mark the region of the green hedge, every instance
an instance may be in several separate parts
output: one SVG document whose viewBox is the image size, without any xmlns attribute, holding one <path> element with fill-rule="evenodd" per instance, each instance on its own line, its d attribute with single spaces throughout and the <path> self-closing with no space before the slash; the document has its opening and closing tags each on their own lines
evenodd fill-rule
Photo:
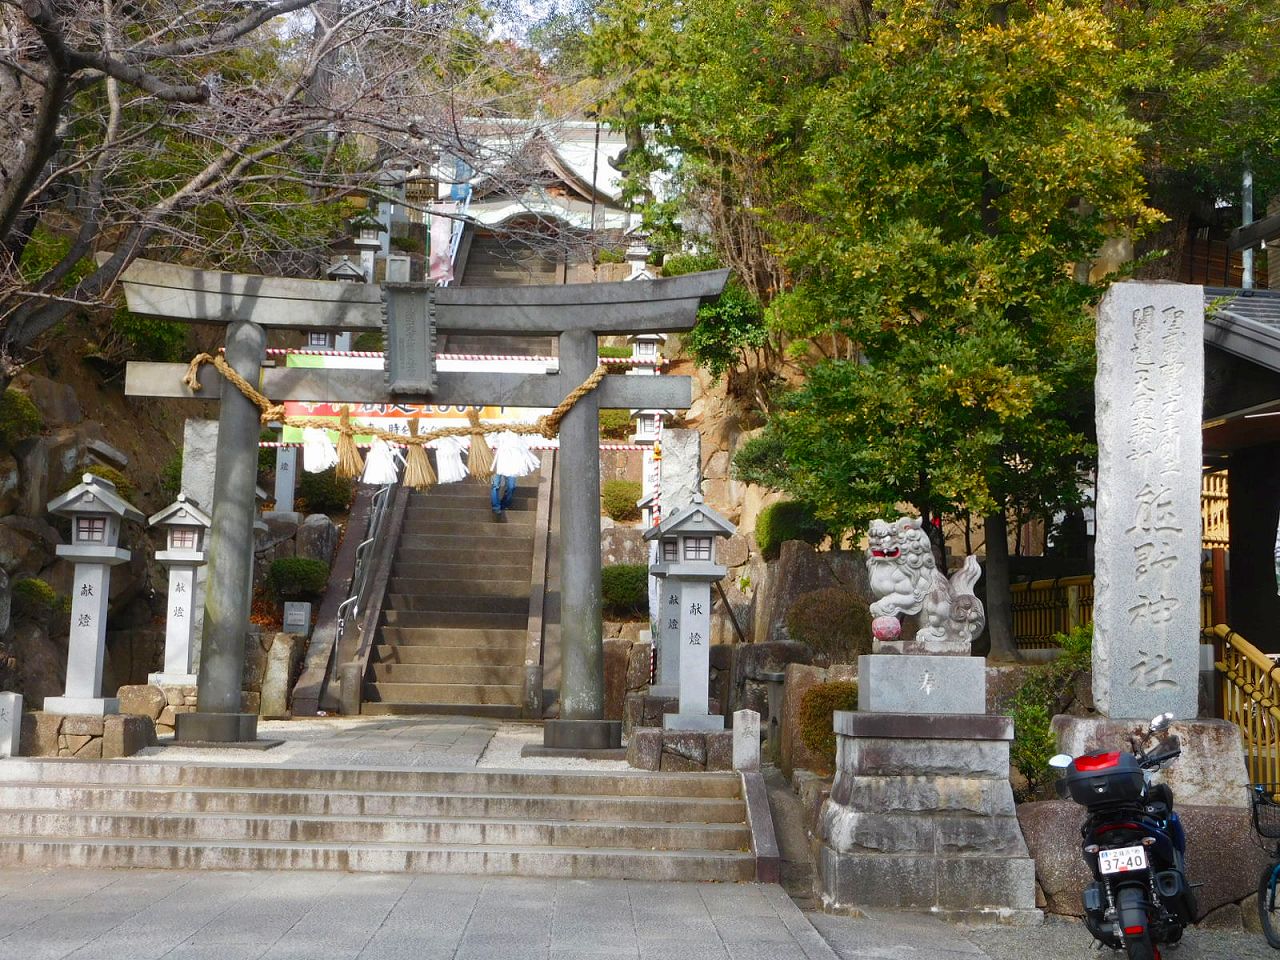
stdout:
<svg viewBox="0 0 1280 960">
<path fill-rule="evenodd" d="M 297 557 L 286 557 L 273 560 L 268 572 L 268 582 L 274 595 L 281 600 L 307 599 L 318 596 L 324 592 L 330 572 L 329 565 L 319 560 Z"/>
<path fill-rule="evenodd" d="M 777 558 L 783 543 L 789 540 L 800 540 L 815 545 L 820 544 L 828 535 L 828 525 L 816 517 L 810 505 L 797 501 L 784 501 L 767 506 L 760 514 L 756 522 L 755 537 L 764 558 L 770 560 Z"/>
<path fill-rule="evenodd" d="M 602 588 L 602 601 L 607 613 L 613 616 L 627 618 L 645 615 L 648 603 L 648 567 L 644 564 L 615 564 L 603 566 L 601 574 Z"/>
<path fill-rule="evenodd" d="M 632 347 L 624 345 L 602 345 L 598 347 L 598 356 L 602 358 L 629 359 L 633 356 L 633 351 Z"/>
<path fill-rule="evenodd" d="M 630 436 L 632 429 L 632 422 L 627 410 L 606 410 L 599 413 L 600 437 L 608 439 L 624 439 Z"/>
<path fill-rule="evenodd" d="M 796 598 L 786 615 L 786 627 L 791 640 L 807 644 L 817 652 L 827 656 L 830 663 L 854 663 L 858 656 L 872 653 L 871 616 L 867 602 L 852 591 L 842 587 L 830 587 L 804 593 Z"/>
<path fill-rule="evenodd" d="M 296 496 L 304 502 L 307 513 L 338 513 L 347 511 L 354 493 L 353 481 L 337 477 L 335 467 L 319 473 L 299 472 Z M 291 506 L 277 504 L 276 510 L 289 510 Z"/>
<path fill-rule="evenodd" d="M 20 442 L 39 433 L 43 428 L 44 424 L 42 416 L 34 403 L 25 393 L 10 387 L 0 397 L 0 448 L 11 449 Z"/>
<path fill-rule="evenodd" d="M 606 481 L 602 487 L 602 505 L 604 513 L 616 521 L 631 521 L 640 519 L 640 512 L 636 504 L 642 494 L 642 485 L 638 482 L 617 479 Z"/>
<path fill-rule="evenodd" d="M 857 710 L 858 696 L 858 684 L 852 681 L 834 681 L 814 685 L 801 698 L 798 717 L 800 738 L 805 745 L 820 762 L 825 763 L 824 769 L 816 771 L 821 774 L 832 773 L 836 757 L 836 739 L 833 729 L 833 713 L 838 710 L 848 711 Z"/>
<path fill-rule="evenodd" d="M 1048 765 L 1049 759 L 1059 751 L 1050 723 L 1054 715 L 1064 712 L 1075 698 L 1075 685 L 1092 668 L 1092 625 L 1086 625 L 1053 637 L 1063 651 L 1054 661 L 1028 669 L 1022 685 L 1005 706 L 1005 711 L 1014 721 L 1015 734 L 1010 750 L 1011 765 L 1023 776 L 1024 784 L 1015 791 L 1020 802 L 1048 798 L 1048 788 L 1056 775 Z"/>
</svg>

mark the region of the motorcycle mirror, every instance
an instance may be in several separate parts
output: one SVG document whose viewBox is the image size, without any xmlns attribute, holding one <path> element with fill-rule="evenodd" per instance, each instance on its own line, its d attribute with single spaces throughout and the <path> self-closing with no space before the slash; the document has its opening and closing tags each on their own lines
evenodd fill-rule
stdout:
<svg viewBox="0 0 1280 960">
<path fill-rule="evenodd" d="M 1157 734 L 1162 733 L 1170 727 L 1174 720 L 1174 715 L 1170 712 L 1166 712 L 1154 717 L 1151 722 L 1150 728 L 1151 732 Z"/>
<path fill-rule="evenodd" d="M 1050 767 L 1061 770 L 1068 768 L 1072 762 L 1072 757 L 1065 754 L 1059 754 L 1052 757 L 1048 762 Z"/>
</svg>

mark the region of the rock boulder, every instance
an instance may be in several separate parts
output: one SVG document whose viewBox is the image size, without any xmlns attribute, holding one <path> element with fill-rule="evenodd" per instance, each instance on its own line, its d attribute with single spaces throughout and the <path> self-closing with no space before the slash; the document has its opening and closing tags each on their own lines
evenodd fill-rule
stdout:
<svg viewBox="0 0 1280 960">
<path fill-rule="evenodd" d="M 335 523 L 325 514 L 312 514 L 307 516 L 297 530 L 296 539 L 296 556 L 318 560 L 331 565 L 338 538 L 338 529 Z"/>
</svg>

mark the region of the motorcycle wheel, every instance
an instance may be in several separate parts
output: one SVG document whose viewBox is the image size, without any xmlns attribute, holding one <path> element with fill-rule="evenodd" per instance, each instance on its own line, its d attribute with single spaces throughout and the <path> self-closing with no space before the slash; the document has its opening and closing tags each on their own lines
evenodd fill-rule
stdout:
<svg viewBox="0 0 1280 960">
<path fill-rule="evenodd" d="M 1257 907 L 1262 930 L 1269 945 L 1273 948 L 1280 949 L 1280 906 L 1277 902 L 1278 893 L 1277 886 L 1280 879 L 1280 864 L 1269 864 L 1263 870 L 1260 876 L 1258 886 Z"/>
<path fill-rule="evenodd" d="M 1146 931 L 1139 937 L 1132 937 L 1126 936 L 1124 941 L 1128 960 L 1161 960 L 1160 953 L 1151 940 L 1150 932 Z"/>
</svg>

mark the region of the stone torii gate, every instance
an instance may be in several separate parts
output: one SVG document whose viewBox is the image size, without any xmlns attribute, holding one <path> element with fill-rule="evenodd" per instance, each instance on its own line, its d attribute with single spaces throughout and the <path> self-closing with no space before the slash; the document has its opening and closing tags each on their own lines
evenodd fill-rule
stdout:
<svg viewBox="0 0 1280 960">
<path fill-rule="evenodd" d="M 364 284 L 276 278 L 198 270 L 150 261 L 137 261 L 122 277 L 130 311 L 174 319 L 227 323 L 226 361 L 273 402 L 424 403 L 469 406 L 554 407 L 591 375 L 598 365 L 597 336 L 688 330 L 694 326 L 699 304 L 720 294 L 728 271 L 707 272 L 654 281 L 500 288 L 440 287 L 429 284 Z M 126 395 L 222 400 L 197 712 L 179 716 L 178 740 L 234 742 L 256 739 L 256 717 L 241 712 L 240 695 L 251 574 L 244 560 L 251 547 L 260 410 L 207 365 L 199 369 L 200 393 L 193 393 L 183 382 L 186 364 L 129 362 Z M 621 726 L 603 720 L 598 410 L 689 407 L 692 398 L 689 378 L 608 376 L 564 417 L 560 427 L 561 484 L 562 656 L 561 720 L 546 722 L 544 742 L 547 747 L 577 749 L 618 747 Z M 387 343 L 387 371 L 262 368 L 266 327 L 334 331 L 385 330 Z M 465 335 L 556 336 L 560 345 L 558 374 L 436 372 L 433 353 L 435 332 Z"/>
</svg>

